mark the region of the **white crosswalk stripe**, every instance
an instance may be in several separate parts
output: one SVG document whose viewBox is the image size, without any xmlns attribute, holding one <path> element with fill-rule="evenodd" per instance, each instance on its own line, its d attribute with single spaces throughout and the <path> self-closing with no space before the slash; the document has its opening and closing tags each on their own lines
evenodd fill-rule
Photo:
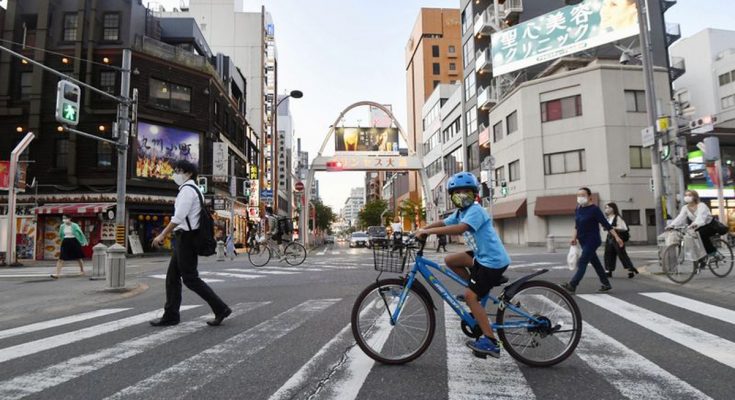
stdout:
<svg viewBox="0 0 735 400">
<path fill-rule="evenodd" d="M 652 298 L 657 300 L 683 309 L 723 321 L 731 324 L 735 324 L 735 311 L 716 306 L 670 293 L 664 292 L 658 292 L 656 293 L 640 293 L 641 295 Z"/>
<path fill-rule="evenodd" d="M 15 328 L 0 331 L 0 340 L 11 337 L 44 330 L 83 321 L 124 311 L 129 310 L 129 308 L 114 308 L 112 309 L 103 309 L 90 312 L 41 322 Z"/>
<path fill-rule="evenodd" d="M 249 269 L 239 268 L 228 268 L 223 271 L 201 270 L 198 273 L 203 276 L 202 280 L 207 283 L 217 283 L 241 279 L 242 280 L 249 280 L 268 277 L 272 277 L 278 275 L 289 275 L 310 272 L 323 272 L 335 270 L 346 270 L 359 268 L 355 266 L 323 265 L 318 265 L 313 267 L 290 266 L 286 267 L 280 266 L 267 266 Z M 151 278 L 166 280 L 166 274 L 154 274 L 148 276 Z"/>
</svg>

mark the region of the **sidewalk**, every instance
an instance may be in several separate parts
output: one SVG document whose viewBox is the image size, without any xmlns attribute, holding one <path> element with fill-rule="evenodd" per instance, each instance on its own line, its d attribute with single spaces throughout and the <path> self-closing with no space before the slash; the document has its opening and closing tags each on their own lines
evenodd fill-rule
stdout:
<svg viewBox="0 0 735 400">
<path fill-rule="evenodd" d="M 24 260 L 23 265 L 14 267 L 8 266 L 0 267 L 0 279 L 30 279 L 51 280 L 50 275 L 55 272 L 56 261 L 38 261 Z M 128 272 L 141 268 L 166 261 L 170 259 L 170 255 L 160 256 L 142 258 L 138 257 L 128 258 L 126 264 L 126 268 Z M 62 276 L 79 276 L 79 269 L 76 262 L 66 262 L 62 271 Z M 92 260 L 84 260 L 84 267 L 86 275 L 91 277 L 92 271 Z"/>
<path fill-rule="evenodd" d="M 641 274 L 645 274 L 658 281 L 672 286 L 696 290 L 700 290 L 714 293 L 722 295 L 723 294 L 735 297 L 735 269 L 727 276 L 723 278 L 716 277 L 708 268 L 699 272 L 688 282 L 682 285 L 671 281 L 664 273 L 661 265 L 658 263 L 649 263 L 638 268 Z"/>
</svg>

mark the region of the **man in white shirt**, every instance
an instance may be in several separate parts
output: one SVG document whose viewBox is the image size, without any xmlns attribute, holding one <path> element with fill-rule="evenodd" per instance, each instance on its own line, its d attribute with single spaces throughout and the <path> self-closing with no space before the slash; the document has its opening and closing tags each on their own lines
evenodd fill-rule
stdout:
<svg viewBox="0 0 735 400">
<path fill-rule="evenodd" d="M 173 231 L 175 236 L 175 242 L 173 252 L 166 276 L 166 302 L 164 308 L 164 314 L 161 318 L 150 322 L 151 326 L 169 326 L 178 324 L 180 320 L 179 310 L 182 299 L 182 283 L 197 294 L 208 303 L 214 312 L 215 318 L 206 323 L 211 326 L 217 326 L 233 312 L 199 276 L 197 271 L 198 257 L 194 243 L 200 223 L 200 213 L 208 210 L 202 210 L 200 198 L 200 192 L 195 182 L 198 174 L 197 167 L 188 161 L 180 160 L 175 163 L 173 178 L 180 189 L 176 198 L 174 216 L 160 235 L 153 239 L 153 245 L 158 247 L 162 244 L 166 236 Z"/>
</svg>

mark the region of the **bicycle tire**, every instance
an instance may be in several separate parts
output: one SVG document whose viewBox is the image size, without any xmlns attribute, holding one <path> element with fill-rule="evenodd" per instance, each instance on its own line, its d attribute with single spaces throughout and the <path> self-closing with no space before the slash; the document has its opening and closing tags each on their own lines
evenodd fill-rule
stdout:
<svg viewBox="0 0 735 400">
<path fill-rule="evenodd" d="M 286 247 L 284 251 L 285 259 L 286 263 L 293 266 L 297 266 L 301 264 L 306 260 L 307 254 L 306 250 L 304 246 L 297 242 L 290 242 Z M 291 259 L 290 254 L 296 255 L 296 252 L 291 253 L 291 251 L 299 251 L 297 258 Z"/>
<path fill-rule="evenodd" d="M 398 278 L 388 278 L 373 283 L 364 289 L 356 299 L 352 309 L 351 318 L 351 326 L 353 335 L 359 347 L 372 359 L 383 364 L 396 365 L 408 363 L 418 358 L 427 350 L 433 339 L 436 325 L 436 319 L 431 300 L 426 298 L 426 295 L 419 291 L 414 287 L 410 288 L 411 293 L 406 301 L 408 304 L 408 299 L 418 299 L 426 314 L 428 325 L 426 334 L 420 344 L 415 350 L 404 356 L 399 358 L 388 358 L 374 350 L 368 342 L 370 339 L 363 336 L 360 327 L 360 318 L 363 310 L 363 304 L 370 294 L 379 288 L 386 288 L 390 286 L 394 286 L 403 290 L 405 283 L 404 279 Z M 383 317 L 390 321 L 390 317 L 384 305 L 382 304 L 377 304 L 378 309 L 382 309 L 382 313 Z M 397 325 L 389 325 L 391 331 L 400 324 L 401 320 L 400 315 Z M 392 335 L 397 335 L 397 332 L 389 332 L 388 339 Z M 381 346 L 381 350 L 385 347 L 385 343 Z"/>
<path fill-rule="evenodd" d="M 528 358 L 520 351 L 516 348 L 516 344 L 508 338 L 508 334 L 516 329 L 497 329 L 498 336 L 508 354 L 518 361 L 529 366 L 536 367 L 549 367 L 557 364 L 563 361 L 573 354 L 579 342 L 582 332 L 582 318 L 581 313 L 576 302 L 572 296 L 558 285 L 545 281 L 536 280 L 526 282 L 520 286 L 513 298 L 506 300 L 506 303 L 516 304 L 518 298 L 523 292 L 533 288 L 545 288 L 556 294 L 563 299 L 569 306 L 569 311 L 573 319 L 572 324 L 572 328 L 563 332 L 570 332 L 572 336 L 570 341 L 561 353 L 550 359 L 544 360 L 536 360 Z M 506 317 L 506 312 L 510 312 L 510 308 L 500 308 L 497 313 L 496 319 L 497 325 L 502 325 Z M 555 333 L 547 333 L 542 339 L 553 336 Z M 526 310 L 531 314 L 540 315 L 532 310 Z M 517 328 L 522 329 L 531 332 L 530 328 Z M 554 324 L 556 321 L 550 319 L 550 323 Z M 523 345 L 528 348 L 528 343 Z M 516 302 L 512 301 L 516 298 Z"/>
<path fill-rule="evenodd" d="M 688 282 L 693 278 L 697 271 L 698 267 L 694 261 L 684 261 L 681 251 L 681 245 L 676 244 L 672 244 L 665 249 L 662 256 L 662 263 L 663 269 L 667 276 L 671 281 L 682 285 Z M 686 263 L 691 263 L 692 267 L 690 273 L 686 273 L 680 274 L 680 265 L 686 265 Z M 671 265 L 672 259 L 677 265 Z"/>
<path fill-rule="evenodd" d="M 248 258 L 251 264 L 257 267 L 261 267 L 267 264 L 270 260 L 272 256 L 270 249 L 267 245 L 259 243 L 254 246 L 248 251 Z M 259 259 L 258 256 L 263 257 L 265 261 L 262 261 L 262 259 Z M 266 254 L 263 253 L 266 252 Z"/>
<path fill-rule="evenodd" d="M 733 256 L 733 251 L 731 246 L 725 241 L 721 239 L 713 239 L 712 241 L 719 254 L 720 253 L 725 257 L 725 261 L 720 262 L 714 261 L 709 262 L 708 266 L 711 272 L 716 276 L 722 278 L 726 277 L 732 270 L 735 259 Z"/>
</svg>

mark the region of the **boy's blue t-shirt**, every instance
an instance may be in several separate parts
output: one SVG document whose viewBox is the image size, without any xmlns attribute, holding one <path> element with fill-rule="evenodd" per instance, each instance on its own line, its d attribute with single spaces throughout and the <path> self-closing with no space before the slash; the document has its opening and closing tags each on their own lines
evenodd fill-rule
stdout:
<svg viewBox="0 0 735 400">
<path fill-rule="evenodd" d="M 469 230 L 463 234 L 466 244 L 474 253 L 474 257 L 477 262 L 485 267 L 493 269 L 499 269 L 508 266 L 511 261 L 493 226 L 491 217 L 483 207 L 476 203 L 464 211 L 456 212 L 444 220 L 445 225 L 455 225 L 463 222 L 469 226 Z"/>
</svg>

